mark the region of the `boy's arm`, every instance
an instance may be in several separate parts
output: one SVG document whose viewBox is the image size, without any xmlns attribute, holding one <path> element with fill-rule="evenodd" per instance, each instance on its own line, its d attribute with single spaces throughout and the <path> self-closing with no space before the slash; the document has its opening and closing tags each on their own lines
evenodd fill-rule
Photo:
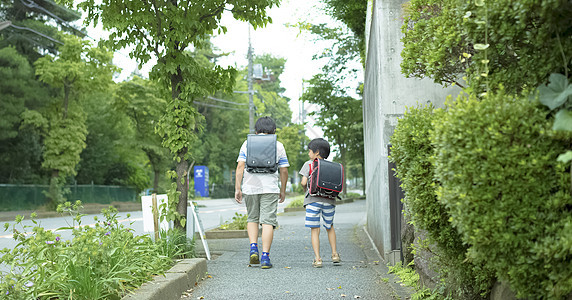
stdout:
<svg viewBox="0 0 572 300">
<path fill-rule="evenodd" d="M 245 166 L 245 162 L 243 161 L 238 161 L 237 164 L 236 172 L 235 177 L 235 199 L 238 203 L 242 203 L 242 194 L 241 187 Z"/>
<path fill-rule="evenodd" d="M 279 168 L 280 172 L 280 179 L 281 183 L 280 190 L 280 198 L 279 203 L 283 203 L 285 200 L 285 191 L 287 183 L 288 177 L 288 168 L 286 167 L 281 167 Z"/>
<path fill-rule="evenodd" d="M 302 176 L 301 183 L 301 184 L 304 189 L 304 192 L 307 188 L 308 177 L 304 176 Z"/>
</svg>

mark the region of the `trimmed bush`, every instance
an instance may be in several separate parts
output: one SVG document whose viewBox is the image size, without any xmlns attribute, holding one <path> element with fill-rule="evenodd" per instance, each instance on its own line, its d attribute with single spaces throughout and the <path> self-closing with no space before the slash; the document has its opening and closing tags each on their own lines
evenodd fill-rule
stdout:
<svg viewBox="0 0 572 300">
<path fill-rule="evenodd" d="M 432 251 L 436 252 L 436 265 L 449 295 L 456 299 L 480 299 L 488 294 L 492 285 L 491 271 L 482 270 L 482 266 L 477 266 L 465 262 L 467 247 L 463 242 L 460 235 L 452 225 L 446 207 L 437 200 L 436 189 L 440 184 L 434 177 L 434 167 L 431 161 L 436 150 L 430 140 L 430 133 L 433 128 L 432 122 L 437 116 L 443 114 L 444 110 L 435 110 L 432 105 L 423 107 L 409 108 L 399 121 L 391 140 L 392 145 L 390 160 L 396 163 L 396 175 L 400 178 L 405 196 L 404 202 L 406 211 L 417 228 L 427 231 L 428 235 L 428 242 L 438 247 Z"/>
<path fill-rule="evenodd" d="M 448 113 L 434 122 L 433 142 L 436 148 L 435 167 L 435 177 L 441 184 L 438 193 L 439 201 L 446 205 L 453 224 L 460 232 L 464 241 L 469 245 L 469 259 L 476 264 L 482 263 L 494 270 L 501 280 L 507 282 L 518 297 L 527 297 L 531 299 L 562 299 L 572 291 L 572 198 L 570 194 L 570 183 L 569 166 L 556 161 L 558 155 L 570 148 L 570 143 L 555 138 L 546 119 L 547 111 L 525 97 L 507 96 L 502 89 L 497 94 L 490 94 L 480 101 L 473 96 L 462 95 L 448 109 Z"/>
</svg>

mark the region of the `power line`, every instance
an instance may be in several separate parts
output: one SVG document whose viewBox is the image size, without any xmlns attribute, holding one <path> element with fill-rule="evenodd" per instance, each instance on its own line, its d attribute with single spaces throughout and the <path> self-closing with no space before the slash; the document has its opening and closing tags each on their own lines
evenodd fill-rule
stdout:
<svg viewBox="0 0 572 300">
<path fill-rule="evenodd" d="M 229 107 L 222 106 L 211 104 L 209 104 L 197 101 L 193 101 L 193 103 L 195 103 L 199 105 L 216 108 L 227 109 L 232 110 L 243 111 L 247 111 L 250 109 L 244 109 Z"/>
<path fill-rule="evenodd" d="M 221 102 L 226 103 L 238 105 L 250 105 L 247 103 L 241 103 L 225 100 L 217 98 L 211 96 L 207 96 L 207 98 L 212 100 Z"/>
<path fill-rule="evenodd" d="M 7 22 L 7 26 L 5 27 L 13 27 L 17 29 L 30 31 L 52 41 L 63 45 L 63 42 L 60 41 L 44 34 L 30 28 L 17 26 L 13 24 L 9 21 L 3 22 L 3 27 Z"/>
</svg>

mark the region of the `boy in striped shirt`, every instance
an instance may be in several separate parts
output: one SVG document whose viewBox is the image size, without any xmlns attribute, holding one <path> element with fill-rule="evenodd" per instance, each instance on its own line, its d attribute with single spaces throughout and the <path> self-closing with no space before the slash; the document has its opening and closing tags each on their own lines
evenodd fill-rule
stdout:
<svg viewBox="0 0 572 300">
<path fill-rule="evenodd" d="M 309 195 L 308 182 L 310 175 L 310 165 L 316 158 L 325 159 L 330 155 L 330 146 L 328 142 L 320 137 L 311 141 L 308 145 L 308 155 L 310 160 L 305 163 L 299 173 L 302 177 L 301 184 L 306 191 L 306 196 L 304 202 L 304 206 L 306 210 L 305 227 L 311 228 L 311 241 L 315 256 L 313 263 L 313 267 L 320 268 L 323 264 L 320 254 L 320 243 L 319 239 L 320 227 L 320 218 L 323 220 L 332 252 L 331 258 L 334 264 L 339 264 L 341 260 L 336 247 L 336 234 L 334 229 L 333 222 L 335 211 L 335 199 L 318 197 Z"/>
</svg>

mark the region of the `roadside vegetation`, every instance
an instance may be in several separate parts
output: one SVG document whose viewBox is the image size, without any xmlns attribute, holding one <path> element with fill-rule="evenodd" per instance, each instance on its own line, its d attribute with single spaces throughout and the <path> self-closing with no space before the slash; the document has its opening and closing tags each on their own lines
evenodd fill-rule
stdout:
<svg viewBox="0 0 572 300">
<path fill-rule="evenodd" d="M 193 241 L 187 240 L 185 235 L 175 231 L 163 232 L 159 241 L 153 241 L 149 235 L 135 236 L 131 228 L 118 218 L 116 210 L 112 207 L 102 210 L 103 219 L 94 218 L 95 226 L 84 225 L 80 222 L 83 215 L 78 213 L 82 203 L 78 201 L 73 205 L 68 202 L 58 207 L 58 212 L 73 215 L 73 223 L 53 231 L 46 230 L 34 219 L 35 215 L 30 216 L 34 226 L 22 225 L 23 216 L 18 216 L 13 226 L 6 223 L 3 230 L 13 233 L 13 237 L 18 243 L 14 249 L 4 249 L 0 251 L 0 266 L 8 271 L 0 271 L 0 294 L 2 299 L 119 299 L 156 275 L 160 275 L 174 264 L 176 259 L 195 257 Z M 62 230 L 72 230 L 71 240 L 65 240 L 58 232 Z"/>
<path fill-rule="evenodd" d="M 434 292 L 444 299 L 488 299 L 493 286 L 501 283 L 509 287 L 519 299 L 566 299 L 572 294 L 572 188 L 571 184 L 572 104 L 572 88 L 570 81 L 572 60 L 572 4 L 566 1 L 494 1 L 482 0 L 466 2 L 452 1 L 414 0 L 404 5 L 402 72 L 409 77 L 430 78 L 443 85 L 460 85 L 464 90 L 456 99 L 450 98 L 441 109 L 428 104 L 410 107 L 399 121 L 391 140 L 391 160 L 396 163 L 396 172 L 402 183 L 406 216 L 416 232 L 425 231 L 428 237 L 415 248 L 416 256 L 422 251 L 432 257 L 429 266 L 439 273 Z"/>
</svg>

